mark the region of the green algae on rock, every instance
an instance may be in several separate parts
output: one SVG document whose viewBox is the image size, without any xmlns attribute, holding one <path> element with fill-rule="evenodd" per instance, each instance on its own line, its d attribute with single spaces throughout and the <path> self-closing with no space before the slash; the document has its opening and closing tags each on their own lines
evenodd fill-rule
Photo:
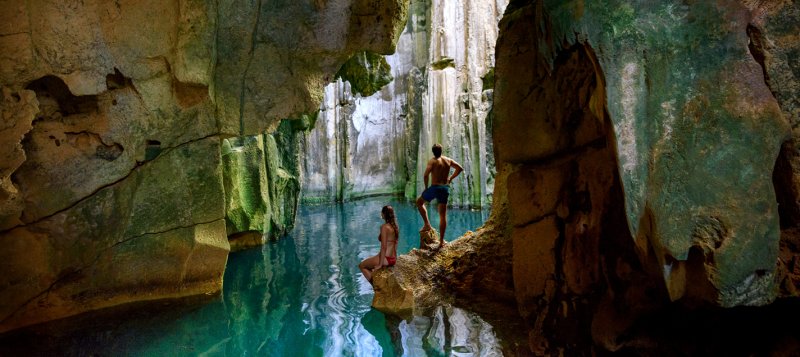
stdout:
<svg viewBox="0 0 800 357">
<path fill-rule="evenodd" d="M 224 168 L 223 176 L 225 184 L 226 218 L 227 234 L 231 239 L 232 249 L 237 250 L 257 245 L 286 234 L 293 226 L 300 194 L 298 146 L 301 132 L 304 125 L 295 125 L 300 120 L 284 120 L 274 133 L 254 136 L 236 137 L 223 140 L 222 153 Z"/>
</svg>

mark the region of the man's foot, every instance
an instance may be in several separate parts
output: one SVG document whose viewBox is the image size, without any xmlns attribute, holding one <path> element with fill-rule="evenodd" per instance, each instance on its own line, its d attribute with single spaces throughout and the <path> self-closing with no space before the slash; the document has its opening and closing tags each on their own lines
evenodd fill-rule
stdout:
<svg viewBox="0 0 800 357">
<path fill-rule="evenodd" d="M 424 232 L 431 231 L 433 229 L 431 225 L 426 225 L 424 226 L 423 226 L 421 230 L 420 231 L 420 232 Z"/>
</svg>

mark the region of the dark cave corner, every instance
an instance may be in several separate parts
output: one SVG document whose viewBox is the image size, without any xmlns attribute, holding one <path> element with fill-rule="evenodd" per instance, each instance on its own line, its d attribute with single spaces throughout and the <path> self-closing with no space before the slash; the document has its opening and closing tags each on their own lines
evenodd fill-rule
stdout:
<svg viewBox="0 0 800 357">
<path fill-rule="evenodd" d="M 77 96 L 73 95 L 63 80 L 55 76 L 48 75 L 31 82 L 25 88 L 35 92 L 40 106 L 40 111 L 35 120 L 41 120 L 52 119 L 56 120 L 70 115 L 97 112 L 98 108 L 98 103 L 97 96 L 93 95 Z"/>
<path fill-rule="evenodd" d="M 794 166 L 799 160 L 795 141 L 790 139 L 783 144 L 775 164 L 773 174 L 773 184 L 778 205 L 781 233 L 779 252 L 779 258 L 776 277 L 780 291 L 779 296 L 800 297 L 800 192 L 798 192 L 798 184 L 795 180 L 795 170 Z"/>
</svg>

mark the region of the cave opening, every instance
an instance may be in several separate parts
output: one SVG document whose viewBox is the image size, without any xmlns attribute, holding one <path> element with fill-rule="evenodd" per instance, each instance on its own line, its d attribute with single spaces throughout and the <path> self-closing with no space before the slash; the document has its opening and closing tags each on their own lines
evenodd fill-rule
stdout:
<svg viewBox="0 0 800 357">
<path fill-rule="evenodd" d="M 96 95 L 89 95 L 77 96 L 73 94 L 63 80 L 57 76 L 47 75 L 29 83 L 25 88 L 35 92 L 40 106 L 40 111 L 37 116 L 37 120 L 52 118 L 57 112 L 59 117 L 64 117 L 77 114 L 98 112 L 98 100 Z"/>
</svg>

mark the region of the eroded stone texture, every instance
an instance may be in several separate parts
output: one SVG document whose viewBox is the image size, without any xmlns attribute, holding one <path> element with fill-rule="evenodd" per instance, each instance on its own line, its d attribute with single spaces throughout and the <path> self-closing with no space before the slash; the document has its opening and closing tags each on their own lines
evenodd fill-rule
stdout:
<svg viewBox="0 0 800 357">
<path fill-rule="evenodd" d="M 289 118 L 316 111 L 322 98 L 323 85 L 330 82 L 341 65 L 356 52 L 366 50 L 381 54 L 390 54 L 402 29 L 408 7 L 407 1 L 388 1 L 348 0 L 325 2 L 315 1 L 245 2 L 232 0 L 218 3 L 217 61 L 215 71 L 215 99 L 222 132 L 241 135 L 273 130 L 278 123 L 274 118 Z"/>
<path fill-rule="evenodd" d="M 537 98 L 546 100 L 547 87 L 536 84 L 546 75 L 566 77 L 558 74 L 558 59 L 572 43 L 593 45 L 607 94 L 607 109 L 613 125 L 629 225 L 638 247 L 652 246 L 674 300 L 681 298 L 683 290 L 674 282 L 710 279 L 719 293 L 706 299 L 724 306 L 767 303 L 774 298 L 773 277 L 778 241 L 777 210 L 770 178 L 774 161 L 788 128 L 775 99 L 765 84 L 762 70 L 748 50 L 747 26 L 752 13 L 740 3 L 631 5 L 622 3 L 597 1 L 593 2 L 545 2 L 544 6 L 518 2 L 501 27 L 508 35 L 501 37 L 497 71 L 498 81 L 496 91 L 505 93 L 495 105 L 498 159 L 515 162 L 533 161 L 570 145 L 564 138 L 581 141 L 581 132 L 560 128 L 581 115 L 536 109 Z M 531 145 L 519 145 L 522 130 L 513 118 L 528 110 L 544 114 L 542 120 L 534 120 L 529 127 L 552 127 L 553 133 Z M 673 277 L 673 263 L 687 260 L 691 247 L 703 248 L 708 263 L 705 277 Z M 549 24 L 532 31 L 522 28 L 524 22 Z M 528 61 L 537 65 L 521 72 L 517 63 Z M 585 96 L 578 92 L 573 98 L 581 101 Z M 599 107 L 590 100 L 588 107 Z"/>
<path fill-rule="evenodd" d="M 778 279 L 784 295 L 797 296 L 800 288 L 800 278 L 793 262 L 800 257 L 800 248 L 797 244 L 797 229 L 800 224 L 800 155 L 798 151 L 800 144 L 800 79 L 800 41 L 798 34 L 800 30 L 800 2 L 794 1 L 755 3 L 751 5 L 754 15 L 748 28 L 750 38 L 749 49 L 758 63 L 762 66 L 766 83 L 776 98 L 785 116 L 792 128 L 792 137 L 784 142 L 773 172 L 773 178 L 779 206 L 780 220 L 782 231 Z"/>
<path fill-rule="evenodd" d="M 506 182 L 514 255 L 514 285 L 520 312 L 531 319 L 531 350 L 551 354 L 559 346 L 588 343 L 614 350 L 622 347 L 621 336 L 644 311 L 660 308 L 660 299 L 721 306 L 764 305 L 775 299 L 775 271 L 778 249 L 778 213 L 772 181 L 772 168 L 782 143 L 790 132 L 780 106 L 765 82 L 764 72 L 748 46 L 752 36 L 751 19 L 758 13 L 739 2 L 637 3 L 610 1 L 519 1 L 511 3 L 501 24 L 496 72 L 494 137 L 497 162 L 513 164 Z M 592 322 L 592 339 L 573 332 L 588 320 Z"/>
<path fill-rule="evenodd" d="M 262 244 L 267 240 L 277 238 L 287 233 L 293 227 L 300 194 L 299 174 L 300 170 L 298 157 L 301 132 L 307 128 L 302 126 L 302 120 L 284 121 L 275 133 L 262 135 L 231 138 L 223 140 L 222 159 L 223 157 L 226 206 L 226 219 L 227 233 L 230 238 L 232 246 L 237 250 Z"/>
<path fill-rule="evenodd" d="M 0 238 L 4 243 L 0 300 L 10 302 L 2 305 L 1 330 L 127 302 L 219 291 L 228 249 L 227 232 L 260 229 L 279 234 L 291 228 L 299 195 L 296 129 L 284 130 L 279 124 L 284 117 L 318 109 L 323 86 L 346 60 L 361 50 L 390 54 L 405 21 L 408 0 L 375 2 L 362 0 L 270 2 L 92 0 L 73 2 L 43 0 L 3 2 L 0 17 L 0 84 L 4 89 L 0 146 L 9 157 L 0 160 Z M 227 229 L 220 153 L 222 138 L 232 135 L 260 135 L 270 132 L 262 138 L 263 168 L 254 177 L 266 177 L 267 186 L 253 192 L 264 193 L 260 208 L 265 213 L 240 220 L 236 229 Z"/>
<path fill-rule="evenodd" d="M 7 229 L 20 223 L 20 216 L 24 208 L 23 197 L 18 188 L 11 180 L 11 174 L 16 171 L 26 158 L 22 143 L 25 134 L 31 130 L 31 124 L 38 110 L 38 102 L 34 93 L 26 90 L 18 92 L 12 92 L 8 87 L 3 87 L 0 102 L 0 112 L 2 116 L 0 123 L 0 230 Z"/>
<path fill-rule="evenodd" d="M 304 201 L 342 201 L 377 194 L 401 194 L 410 199 L 415 199 L 423 189 L 421 174 L 432 155 L 431 146 L 437 142 L 444 145 L 444 154 L 460 162 L 466 171 L 452 185 L 450 203 L 457 206 L 484 206 L 491 202 L 495 173 L 487 124 L 492 98 L 492 88 L 485 88 L 483 79 L 494 67 L 494 45 L 497 33 L 496 25 L 506 1 L 419 1 L 411 2 L 408 22 L 398 42 L 396 53 L 385 58 L 395 79 L 378 92 L 369 96 L 355 95 L 363 85 L 333 83 L 327 87 L 315 130 L 305 142 L 306 156 L 322 159 L 304 163 Z M 369 83 L 368 78 L 355 78 L 358 83 Z"/>
<path fill-rule="evenodd" d="M 398 316 L 408 316 L 413 312 L 414 306 L 414 297 L 413 290 L 399 281 L 402 277 L 398 274 L 393 274 L 393 268 L 384 268 L 379 270 L 374 274 L 372 282 L 375 294 L 372 303 L 372 307 L 382 312 L 392 314 Z"/>
<path fill-rule="evenodd" d="M 4 249 L 0 252 L 4 303 L 0 312 L 0 331 L 127 302 L 214 292 L 219 291 L 229 248 L 225 233 L 222 178 L 218 137 L 212 137 L 170 149 L 131 173 L 126 179 L 105 188 L 65 210 L 39 221 L 4 232 L 0 236 Z M 179 204 L 169 205 L 164 202 L 175 202 Z"/>
</svg>

